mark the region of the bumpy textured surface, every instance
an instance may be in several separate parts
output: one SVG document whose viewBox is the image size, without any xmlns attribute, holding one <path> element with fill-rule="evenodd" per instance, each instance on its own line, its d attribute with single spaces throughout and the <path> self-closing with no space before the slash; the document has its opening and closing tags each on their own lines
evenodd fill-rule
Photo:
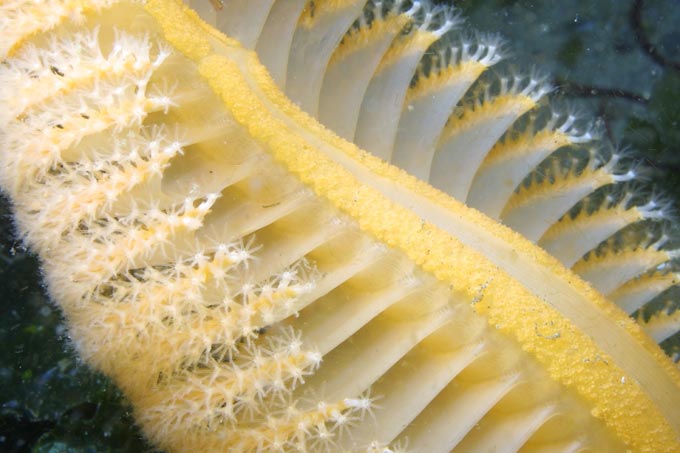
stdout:
<svg viewBox="0 0 680 453">
<path fill-rule="evenodd" d="M 678 370 L 632 320 L 558 263 L 558 259 L 632 311 L 675 282 L 664 263 L 674 256 L 660 235 L 648 237 L 639 220 L 664 218 L 664 204 L 616 188 L 599 193 L 597 188 L 634 179 L 635 171 L 615 152 L 579 148 L 594 135 L 570 115 L 541 111 L 525 117 L 549 89 L 540 77 L 513 77 L 476 81 L 502 54 L 498 38 L 458 38 L 448 33 L 460 21 L 452 11 L 422 2 L 229 2 L 221 11 L 200 4 L 204 18 L 222 28 L 228 38 L 207 26 L 182 4 L 163 0 L 144 2 L 53 2 L 49 15 L 28 1 L 2 4 L 3 42 L 0 184 L 12 200 L 19 230 L 42 260 L 49 291 L 63 309 L 80 356 L 114 379 L 134 405 L 136 418 L 154 444 L 176 451 L 317 451 L 321 450 L 506 451 L 677 451 L 680 396 Z M 513 227 L 516 233 L 332 134 L 291 102 L 287 96 L 338 134 Z M 677 329 L 677 316 L 659 314 L 649 325 L 657 341 Z M 553 251 L 552 258 L 517 232 Z M 345 87 L 347 70 L 356 82 Z"/>
</svg>

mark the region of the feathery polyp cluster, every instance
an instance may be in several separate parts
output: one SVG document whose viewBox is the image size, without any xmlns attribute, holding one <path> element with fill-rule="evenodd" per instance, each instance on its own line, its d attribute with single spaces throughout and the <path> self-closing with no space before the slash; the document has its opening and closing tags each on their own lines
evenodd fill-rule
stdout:
<svg viewBox="0 0 680 453">
<path fill-rule="evenodd" d="M 21 178 L 44 177 L 45 173 L 57 168 L 65 173 L 78 170 L 80 163 L 69 162 L 68 149 L 77 146 L 85 137 L 111 130 L 121 131 L 133 123 L 139 126 L 148 114 L 158 111 L 167 111 L 171 103 L 167 93 L 155 94 L 147 88 L 152 74 L 167 59 L 168 53 L 164 48 L 152 49 L 148 38 L 121 34 L 115 37 L 111 52 L 105 58 L 97 45 L 98 33 L 97 29 L 77 34 L 73 37 L 52 37 L 47 48 L 39 49 L 31 45 L 26 46 L 10 64 L 0 69 L 0 80 L 6 80 L 0 89 L 0 98 L 7 107 L 6 113 L 8 145 L 14 152 L 3 155 L 2 164 L 8 168 L 7 174 L 16 180 L 4 182 L 9 188 L 23 183 Z M 18 116 L 26 118 L 21 122 L 7 121 Z M 130 153 L 129 159 L 134 161 L 134 154 Z M 102 147 L 109 146 L 105 141 Z"/>
<path fill-rule="evenodd" d="M 3 39 L 0 45 L 0 55 L 6 55 L 20 45 L 28 37 L 50 29 L 65 20 L 76 22 L 84 21 L 86 13 L 104 9 L 114 4 L 116 0 L 95 0 L 85 3 L 69 3 L 58 0 L 50 0 L 30 3 L 23 0 L 6 0 L 0 6 L 0 28 L 3 32 Z"/>
<path fill-rule="evenodd" d="M 444 35 L 449 31 L 462 23 L 462 19 L 457 11 L 445 5 L 434 5 L 428 1 L 414 2 L 414 8 L 417 4 L 417 9 L 413 14 L 415 24 L 420 31 L 432 33 L 438 38 Z"/>
<path fill-rule="evenodd" d="M 222 193 L 170 195 L 161 193 L 163 175 L 190 144 L 177 139 L 183 124 L 177 109 L 187 102 L 166 87 L 175 86 L 169 47 L 149 35 L 85 27 L 71 34 L 49 33 L 43 45 L 27 44 L 1 68 L 2 97 L 8 107 L 3 113 L 3 185 L 12 195 L 27 242 L 43 255 L 53 297 L 59 301 L 69 317 L 75 344 L 85 359 L 116 379 L 131 397 L 149 406 L 140 412 L 142 424 L 160 413 L 150 434 L 163 437 L 183 422 L 196 427 L 233 422 L 243 413 L 251 413 L 267 399 L 285 398 L 321 362 L 321 355 L 302 346 L 298 334 L 290 330 L 256 344 L 257 330 L 296 311 L 295 301 L 315 286 L 304 259 L 262 280 L 249 281 L 249 264 L 254 259 L 252 241 L 204 242 L 195 237 Z M 149 396 L 145 388 L 167 382 L 163 390 Z M 134 363 L 144 364 L 141 374 Z"/>
</svg>

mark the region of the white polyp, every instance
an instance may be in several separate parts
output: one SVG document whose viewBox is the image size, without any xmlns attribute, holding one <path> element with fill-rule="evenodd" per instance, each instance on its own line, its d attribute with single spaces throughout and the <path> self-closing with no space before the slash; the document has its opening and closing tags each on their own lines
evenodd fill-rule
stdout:
<svg viewBox="0 0 680 453">
<path fill-rule="evenodd" d="M 563 133 L 568 134 L 574 124 L 576 120 L 576 116 L 572 114 L 569 114 L 560 126 L 556 127 L 556 131 L 557 130 Z M 550 121 L 550 127 L 554 127 L 560 116 L 554 112 Z"/>
<path fill-rule="evenodd" d="M 438 5 L 434 6 L 430 1 L 422 1 L 419 10 L 421 15 L 418 28 L 422 31 L 430 32 L 438 38 L 442 36 L 462 22 L 460 18 L 456 13 L 454 9 L 446 5 Z"/>
<path fill-rule="evenodd" d="M 345 398 L 343 401 L 344 404 L 351 408 L 359 410 L 363 412 L 370 411 L 373 404 L 370 398 L 365 397 L 363 398 Z"/>
<path fill-rule="evenodd" d="M 647 245 L 647 248 L 659 251 L 663 246 L 667 244 L 670 239 L 668 235 L 664 232 L 657 240 Z M 665 250 L 666 253 L 668 253 L 669 257 L 673 258 L 672 253 L 673 255 L 673 250 Z M 647 234 L 651 235 L 651 231 Z"/>
<path fill-rule="evenodd" d="M 203 214 L 205 214 L 208 212 L 215 202 L 221 195 L 220 193 L 210 193 L 205 196 L 205 200 L 201 202 L 197 208 L 197 210 Z"/>
<path fill-rule="evenodd" d="M 635 170 L 632 169 L 622 174 L 616 174 L 612 175 L 612 178 L 614 182 L 624 182 L 629 181 L 635 179 L 637 175 L 636 174 Z"/>
<path fill-rule="evenodd" d="M 645 219 L 652 219 L 656 220 L 663 219 L 667 217 L 667 212 L 669 208 L 669 202 L 661 202 L 653 198 L 645 204 L 636 208 Z"/>
<path fill-rule="evenodd" d="M 593 130 L 594 126 L 589 124 L 586 129 L 583 130 L 575 125 L 575 123 L 578 118 L 575 114 L 568 114 L 566 118 L 557 112 L 553 112 L 553 115 L 545 129 L 553 129 L 569 137 L 569 141 L 572 143 L 577 144 L 589 142 L 597 138 L 599 134 L 598 134 Z"/>
<path fill-rule="evenodd" d="M 468 37 L 463 39 L 462 45 L 460 46 L 461 50 L 460 61 L 477 61 L 488 67 L 493 66 L 504 58 L 503 41 L 501 37 L 496 35 L 475 33 Z"/>
<path fill-rule="evenodd" d="M 515 77 L 514 81 L 513 92 L 522 94 L 537 102 L 552 91 L 552 86 L 547 82 L 545 76 L 534 73 L 530 75 L 528 84 L 518 92 L 518 87 L 522 85 L 523 78 L 519 77 Z"/>
<path fill-rule="evenodd" d="M 410 9 L 404 13 L 409 16 L 413 16 L 419 11 L 423 8 L 421 1 L 413 1 Z M 392 9 L 392 13 L 396 14 L 401 8 L 401 6 L 406 0 L 395 1 Z"/>
</svg>

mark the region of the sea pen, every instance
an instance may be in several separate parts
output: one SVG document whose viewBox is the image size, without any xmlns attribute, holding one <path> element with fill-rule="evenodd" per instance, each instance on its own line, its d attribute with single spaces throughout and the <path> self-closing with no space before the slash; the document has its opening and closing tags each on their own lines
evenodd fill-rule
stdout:
<svg viewBox="0 0 680 453">
<path fill-rule="evenodd" d="M 406 448 L 418 451 L 479 450 L 501 445 L 507 450 L 552 448 L 635 449 L 654 452 L 677 447 L 677 371 L 635 324 L 549 256 L 516 233 L 334 135 L 289 102 L 251 51 L 209 28 L 177 2 L 153 1 L 146 3 L 54 5 L 65 23 L 26 20 L 39 26 L 8 37 L 5 79 L 11 90 L 3 120 L 2 186 L 14 202 L 17 223 L 27 242 L 42 259 L 50 293 L 65 311 L 79 354 L 115 380 L 134 405 L 137 419 L 153 442 L 169 450 L 296 450 Z M 354 34 L 397 16 L 405 28 L 376 63 L 364 93 L 381 99 L 387 86 L 400 94 L 384 116 L 374 114 L 370 103 L 359 105 L 354 140 L 385 159 L 406 142 L 397 138 L 402 119 L 424 129 L 431 104 L 417 105 L 424 91 L 457 89 L 440 108 L 455 111 L 443 134 L 422 131 L 435 185 L 463 200 L 475 191 L 474 175 L 455 162 L 481 166 L 493 143 L 548 90 L 540 77 L 502 77 L 465 99 L 458 79 L 437 78 L 456 65 L 494 64 L 497 44 L 492 37 L 471 47 L 445 42 L 430 62 L 418 67 L 419 56 L 458 22 L 453 12 L 423 2 L 368 3 L 340 1 L 305 4 L 234 2 L 226 5 L 267 25 L 269 8 L 299 8 L 290 61 L 302 61 L 278 73 L 293 99 L 313 115 L 324 110 L 324 59 L 332 63 L 335 45 L 359 14 Z M 542 175 L 528 179 L 500 215 L 508 223 L 542 215 L 555 221 L 590 189 L 632 178 L 635 170 L 618 166 L 618 156 L 589 151 L 565 164 L 560 155 L 549 161 Z M 589 140 L 588 132 L 572 129 L 568 115 L 529 123 L 522 131 L 532 136 L 543 128 L 568 144 Z M 21 3 L 8 19 L 19 25 L 37 11 Z M 305 43 L 325 43 L 314 52 L 317 67 L 305 65 Z M 659 215 L 660 206 L 641 204 L 639 217 Z M 538 240 L 543 232 L 521 223 L 512 226 Z M 547 211 L 538 208 L 551 197 L 564 203 Z M 260 45 L 234 31 L 247 47 Z M 478 134 L 483 124 L 491 124 L 492 133 Z M 669 254 L 655 241 L 651 251 Z M 459 173 L 450 181 L 444 170 Z M 414 83 L 408 71 L 419 70 Z"/>
</svg>

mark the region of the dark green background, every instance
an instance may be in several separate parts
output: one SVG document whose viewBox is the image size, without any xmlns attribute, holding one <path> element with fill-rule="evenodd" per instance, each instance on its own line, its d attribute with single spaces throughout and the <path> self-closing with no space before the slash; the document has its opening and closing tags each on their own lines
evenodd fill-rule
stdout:
<svg viewBox="0 0 680 453">
<path fill-rule="evenodd" d="M 552 74 L 557 86 L 556 96 L 571 97 L 601 118 L 608 135 L 616 144 L 632 146 L 651 169 L 648 178 L 661 186 L 677 200 L 680 194 L 680 49 L 680 3 L 676 0 L 619 1 L 609 0 L 544 2 L 500 0 L 468 0 L 456 2 L 468 19 L 467 25 L 485 31 L 496 31 L 505 36 L 518 68 L 536 67 Z M 92 373 L 74 356 L 59 312 L 48 300 L 41 286 L 38 262 L 14 239 L 7 202 L 0 204 L 0 298 L 2 306 L 0 325 L 0 450 L 49 452 L 82 451 L 147 451 L 151 448 L 144 443 L 131 420 L 130 411 L 115 388 L 103 377 Z"/>
</svg>

